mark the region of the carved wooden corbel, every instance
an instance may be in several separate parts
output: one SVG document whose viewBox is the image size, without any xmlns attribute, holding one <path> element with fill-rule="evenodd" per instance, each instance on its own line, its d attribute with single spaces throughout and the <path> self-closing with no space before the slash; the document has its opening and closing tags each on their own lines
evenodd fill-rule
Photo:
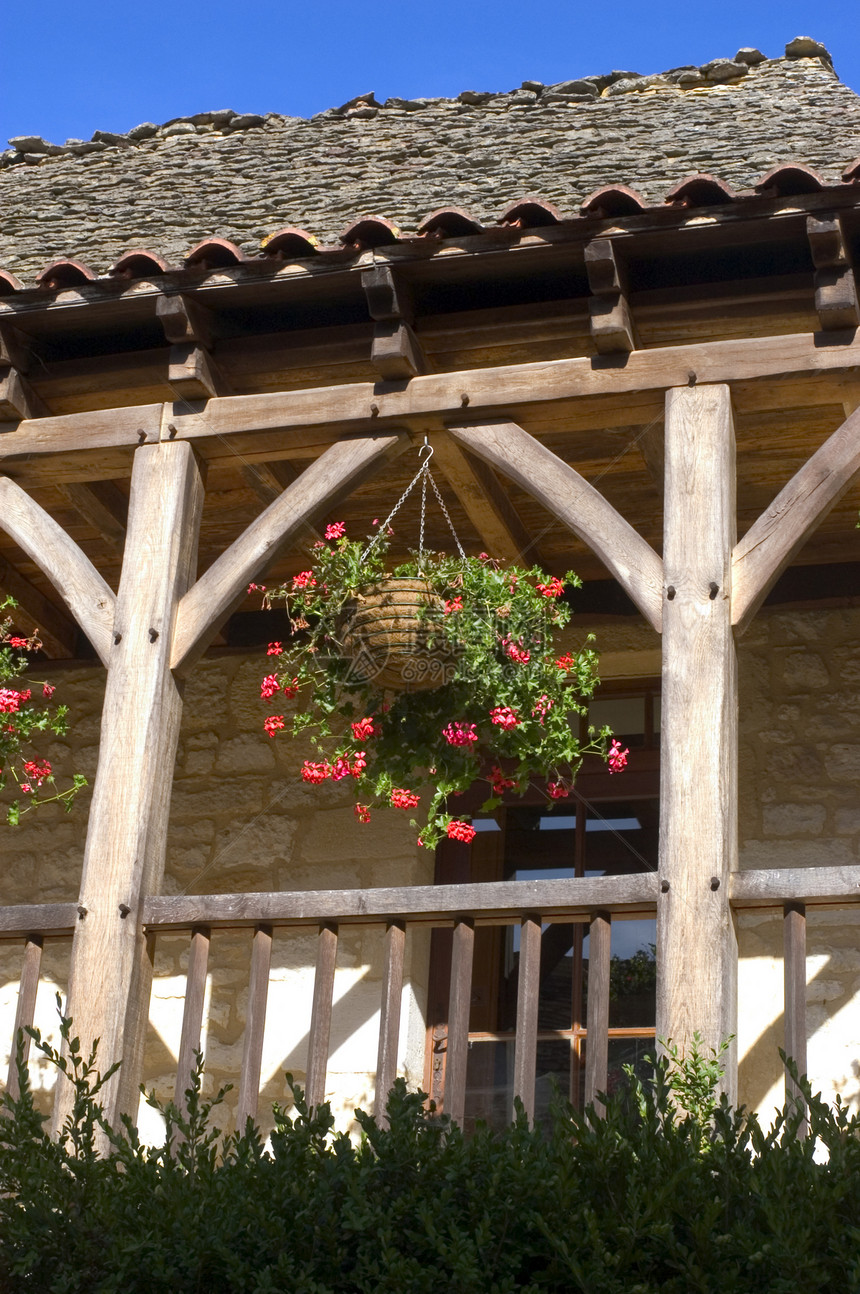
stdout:
<svg viewBox="0 0 860 1294">
<path fill-rule="evenodd" d="M 362 281 L 369 313 L 375 324 L 370 364 L 386 380 L 406 379 L 429 372 L 429 366 L 413 327 L 414 311 L 409 287 L 402 280 L 396 279 L 390 267 L 379 265 L 362 272 Z"/>
<path fill-rule="evenodd" d="M 856 283 L 839 215 L 808 215 L 807 220 L 807 233 L 814 265 L 815 306 L 822 330 L 828 331 L 856 327 L 860 320 Z"/>
<path fill-rule="evenodd" d="M 25 376 L 30 366 L 30 348 L 27 340 L 19 331 L 9 324 L 1 324 L 0 329 L 0 421 L 17 421 L 48 416 L 51 412 L 34 390 Z"/>
<path fill-rule="evenodd" d="M 591 294 L 588 302 L 590 317 L 590 330 L 598 353 L 631 352 L 637 347 L 632 317 L 626 295 L 627 286 L 624 268 L 617 259 L 610 238 L 595 238 L 584 247 L 585 263 Z"/>
<path fill-rule="evenodd" d="M 189 295 L 177 294 L 162 297 L 157 301 L 156 312 L 166 338 L 171 344 L 169 359 L 168 382 L 179 398 L 193 401 L 220 395 L 232 395 L 232 388 L 223 376 L 211 354 L 212 341 L 212 315 Z"/>
</svg>

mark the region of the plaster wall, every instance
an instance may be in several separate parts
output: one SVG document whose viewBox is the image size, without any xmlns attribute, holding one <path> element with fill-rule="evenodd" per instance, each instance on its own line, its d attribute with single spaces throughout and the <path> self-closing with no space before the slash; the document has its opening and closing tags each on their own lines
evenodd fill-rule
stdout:
<svg viewBox="0 0 860 1294">
<path fill-rule="evenodd" d="M 172 805 L 165 892 L 180 894 L 430 883 L 433 858 L 416 847 L 408 813 L 379 813 L 368 827 L 356 822 L 347 790 L 337 784 L 307 787 L 297 773 L 308 751 L 284 737 L 270 741 L 260 729 L 266 710 L 258 695 L 266 657 L 222 656 L 202 662 L 189 681 Z M 740 867 L 826 865 L 857 862 L 860 854 L 860 608 L 796 612 L 763 611 L 740 645 Z M 825 1095 L 860 1103 L 860 911 L 814 910 L 808 918 L 808 1017 L 810 1080 Z M 740 1099 L 767 1114 L 782 1098 L 782 929 L 778 916 L 743 912 L 739 917 L 740 968 L 739 989 Z M 339 942 L 328 1088 L 340 1126 L 348 1126 L 354 1105 L 372 1106 L 382 968 L 381 927 L 343 932 Z M 0 903 L 76 899 L 88 808 L 82 797 L 70 816 L 49 809 L 0 836 Z M 279 931 L 274 939 L 260 1109 L 290 1101 L 284 1070 L 304 1081 L 315 951 L 313 933 Z M 212 942 L 203 1043 L 207 1063 L 206 1092 L 238 1079 L 247 999 L 251 933 L 214 932 Z M 173 935 L 158 939 L 145 1079 L 161 1096 L 172 1096 L 181 1022 L 188 939 Z M 98 670 L 56 671 L 75 729 L 46 753 L 59 766 L 95 775 L 102 680 Z M 399 1068 L 412 1086 L 422 1083 L 429 937 L 409 931 Z M 603 677 L 641 677 L 659 672 L 659 643 L 642 623 L 617 621 L 596 625 Z M 69 940 L 47 942 L 36 1024 L 51 1031 L 55 993 L 66 988 Z M 14 1016 L 21 945 L 0 944 L 0 1065 L 5 1067 Z M 30 1063 L 35 1085 L 48 1091 L 54 1082 L 50 1069 L 35 1056 Z M 143 1135 L 157 1135 L 154 1112 L 141 1108 Z M 229 1125 L 235 1090 L 227 1099 L 224 1121 Z"/>
</svg>

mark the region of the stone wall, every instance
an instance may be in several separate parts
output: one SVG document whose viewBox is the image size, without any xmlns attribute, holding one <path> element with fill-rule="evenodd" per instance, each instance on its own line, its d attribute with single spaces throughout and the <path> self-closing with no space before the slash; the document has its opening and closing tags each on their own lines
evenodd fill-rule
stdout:
<svg viewBox="0 0 860 1294">
<path fill-rule="evenodd" d="M 271 741 L 260 730 L 266 709 L 258 697 L 265 656 L 222 655 L 202 662 L 189 681 L 172 807 L 166 891 L 173 894 L 429 883 L 433 860 L 417 847 L 406 814 L 379 813 L 368 827 L 356 822 L 347 793 L 337 783 L 308 788 L 297 775 L 306 751 L 284 737 Z M 741 643 L 740 866 L 856 863 L 860 854 L 860 808 L 856 797 L 860 762 L 860 610 L 763 611 Z M 809 918 L 808 1019 L 811 1080 L 826 1095 L 860 1103 L 860 915 L 815 910 Z M 741 1100 L 765 1110 L 781 1099 L 782 981 L 781 922 L 771 915 L 746 913 L 739 919 Z M 353 1104 L 370 1105 L 375 1067 L 381 970 L 381 932 L 371 928 L 342 935 L 338 956 L 329 1087 L 342 1126 L 348 1124 Z M 80 802 L 71 816 L 34 816 L 0 837 L 2 903 L 76 899 L 86 823 L 86 804 Z M 303 1080 L 314 958 L 313 935 L 284 931 L 275 938 L 260 1108 L 288 1100 L 284 1068 Z M 212 942 L 204 1045 L 208 1063 L 207 1091 L 239 1077 L 251 936 L 215 932 Z M 163 1095 L 171 1094 L 180 1031 L 187 942 L 182 936 L 159 939 L 145 1078 Z M 55 671 L 75 720 L 73 735 L 47 752 L 55 762 L 93 774 L 97 748 L 100 673 L 80 669 Z M 409 934 L 399 1068 L 415 1086 L 423 1079 L 428 938 Z M 634 620 L 596 624 L 604 679 L 659 673 L 659 642 L 646 626 Z M 11 1035 L 20 946 L 0 945 L 0 1066 Z M 66 987 L 68 941 L 56 941 L 47 947 L 37 1022 L 50 1025 L 54 990 Z M 34 1061 L 35 1082 L 49 1086 L 50 1075 Z M 155 1132 L 148 1110 L 143 1117 L 143 1132 Z"/>
<path fill-rule="evenodd" d="M 390 99 L 380 106 L 371 94 L 306 120 L 273 112 L 264 117 L 230 112 L 204 112 L 159 126 L 146 122 L 126 135 L 97 131 L 92 140 L 58 145 L 23 136 L 0 159 L 0 264 L 29 286 L 41 267 L 71 255 L 102 274 L 131 247 L 146 247 L 178 265 L 194 244 L 217 233 L 256 255 L 262 237 L 288 224 L 304 228 L 328 243 L 361 214 L 379 214 L 410 232 L 434 209 L 455 204 L 486 223 L 497 220 L 503 208 L 528 194 L 538 194 L 572 217 L 585 197 L 602 185 L 626 183 L 659 205 L 672 185 L 697 172 L 712 172 L 738 189 L 749 189 L 777 164 L 799 161 L 815 168 L 828 183 L 838 183 L 844 166 L 860 152 L 860 98 L 838 80 L 823 46 L 792 42 L 785 58 L 765 59 L 756 52 L 651 76 L 619 71 L 546 86 L 531 81 L 508 93 L 466 91 L 456 99 Z"/>
</svg>

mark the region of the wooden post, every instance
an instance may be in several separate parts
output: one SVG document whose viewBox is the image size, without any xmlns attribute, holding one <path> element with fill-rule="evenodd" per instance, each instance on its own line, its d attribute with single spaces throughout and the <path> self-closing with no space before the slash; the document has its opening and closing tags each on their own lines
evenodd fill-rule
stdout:
<svg viewBox="0 0 860 1294">
<path fill-rule="evenodd" d="M 657 1037 L 686 1049 L 698 1030 L 706 1049 L 715 1048 L 736 1032 L 737 940 L 729 903 L 729 873 L 735 870 L 737 849 L 737 670 L 731 623 L 731 558 L 735 540 L 735 444 L 729 387 L 692 385 L 667 392 L 665 430 L 664 575 L 659 895 L 657 925 Z M 736 1050 L 733 1045 L 723 1060 L 727 1067 L 721 1089 L 736 1099 Z"/>
<path fill-rule="evenodd" d="M 7 1082 L 7 1093 L 13 1099 L 17 1099 L 20 1095 L 17 1065 L 17 1049 L 19 1032 L 23 1031 L 22 1061 L 25 1066 L 29 1056 L 31 1040 L 26 1031 L 33 1023 L 40 973 L 43 944 L 42 936 L 30 934 L 26 939 L 21 973 Z"/>
<path fill-rule="evenodd" d="M 406 931 L 404 922 L 394 921 L 387 925 L 385 935 L 385 953 L 377 1065 L 374 1113 L 377 1122 L 381 1127 L 387 1124 L 386 1105 L 389 1093 L 396 1077 L 401 1011 L 404 959 Z"/>
<path fill-rule="evenodd" d="M 272 930 L 270 926 L 260 925 L 254 930 L 249 980 L 249 989 L 236 1120 L 236 1127 L 239 1132 L 243 1131 L 249 1118 L 256 1119 L 259 1097 L 259 1090 L 272 950 Z"/>
<path fill-rule="evenodd" d="M 586 1056 L 584 1106 L 594 1104 L 597 1113 L 604 1114 L 603 1103 L 598 1100 L 598 1093 L 606 1090 L 608 1075 L 608 1044 L 611 949 L 611 916 L 607 911 L 593 915 L 589 928 L 589 961 L 587 1009 Z"/>
<path fill-rule="evenodd" d="M 541 924 L 540 916 L 527 916 L 521 920 L 514 1068 L 514 1097 L 521 1099 L 530 1123 L 535 1120 L 536 1058 L 540 986 Z"/>
<path fill-rule="evenodd" d="M 787 1058 L 794 1060 L 800 1078 L 807 1074 L 806 982 L 806 908 L 804 903 L 792 902 L 784 904 L 784 1048 Z M 800 1089 L 786 1071 L 785 1084 L 786 1101 L 791 1100 L 803 1105 L 803 1098 Z M 809 1129 L 805 1118 L 798 1130 L 798 1136 L 804 1137 Z"/>
<path fill-rule="evenodd" d="M 104 1090 L 106 1116 L 116 1124 L 121 1113 L 136 1115 L 151 982 L 151 963 L 141 925 L 142 900 L 159 889 L 164 869 L 169 805 L 182 704 L 182 687 L 171 674 L 169 663 L 177 603 L 196 574 L 197 542 L 204 489 L 200 467 L 188 443 L 165 443 L 137 448 L 132 472 L 128 531 L 118 594 L 102 719 L 98 769 L 93 793 L 79 902 L 80 916 L 73 941 L 68 1007 L 85 1053 L 98 1037 L 100 1069 L 121 1060 L 121 1070 Z M 60 1077 L 55 1103 L 54 1128 L 60 1127 L 71 1106 L 72 1087 Z"/>
<path fill-rule="evenodd" d="M 308 1056 L 306 1078 L 306 1098 L 310 1107 L 315 1108 L 324 1101 L 329 1051 L 338 937 L 338 930 L 336 924 L 322 924 L 319 929 L 315 977 L 308 1045 Z"/>
<path fill-rule="evenodd" d="M 207 978 L 210 935 L 209 927 L 197 927 L 192 932 L 189 951 L 184 1008 L 174 1096 L 174 1103 L 183 1115 L 187 1114 L 186 1092 L 191 1087 L 191 1076 L 196 1062 L 195 1053 L 200 1050 L 201 1035 Z"/>
<path fill-rule="evenodd" d="M 474 951 L 474 924 L 470 919 L 460 918 L 454 926 L 448 1018 L 448 1031 L 444 1104 L 444 1111 L 455 1123 L 461 1123 L 464 1117 L 468 1050 L 468 1037 L 471 1000 L 472 971 Z"/>
</svg>

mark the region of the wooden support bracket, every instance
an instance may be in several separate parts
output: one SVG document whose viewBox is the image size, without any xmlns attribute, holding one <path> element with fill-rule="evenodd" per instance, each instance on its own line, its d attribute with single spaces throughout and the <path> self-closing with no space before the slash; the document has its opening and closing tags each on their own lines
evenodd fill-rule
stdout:
<svg viewBox="0 0 860 1294">
<path fill-rule="evenodd" d="M 604 237 L 594 239 L 585 245 L 584 253 L 586 270 L 592 295 L 589 299 L 590 331 L 598 354 L 634 351 L 636 342 L 632 316 L 626 296 L 626 278 L 623 267 L 618 261 L 611 240 Z"/>
<path fill-rule="evenodd" d="M 532 539 L 491 467 L 465 451 L 461 445 L 447 433 L 432 433 L 429 438 L 434 450 L 435 458 L 477 532 L 486 551 L 501 562 L 532 564 L 539 561 Z"/>
<path fill-rule="evenodd" d="M 775 582 L 813 531 L 849 488 L 860 472 L 860 413 L 860 409 L 852 413 L 791 479 L 735 546 L 732 562 L 732 620 L 738 634 L 744 632 Z"/>
<path fill-rule="evenodd" d="M 449 428 L 449 434 L 470 451 L 516 483 L 584 541 L 608 568 L 655 630 L 660 633 L 662 621 L 663 562 L 653 549 L 592 485 L 571 467 L 517 424 L 510 422 L 497 422 L 476 426 Z"/>
<path fill-rule="evenodd" d="M 34 390 L 24 375 L 28 372 L 31 364 L 30 340 L 11 324 L 3 323 L 0 327 L 0 422 L 6 421 L 15 422 L 26 419 L 50 416 L 50 410 Z"/>
<path fill-rule="evenodd" d="M 839 215 L 808 215 L 807 220 L 807 234 L 814 265 L 815 306 L 823 331 L 856 327 L 860 321 L 860 313 L 855 278 Z"/>
<path fill-rule="evenodd" d="M 52 582 L 103 662 L 107 664 L 111 648 L 116 598 L 113 592 L 84 553 L 50 515 L 9 477 L 0 479 L 0 525 Z M 73 655 L 74 637 L 69 650 L 62 655 Z M 10 587 L 11 596 L 17 596 Z"/>
<path fill-rule="evenodd" d="M 213 321 L 211 313 L 187 295 L 178 294 L 159 298 L 155 311 L 168 341 L 172 343 L 169 356 L 168 383 L 180 399 L 193 401 L 232 393 L 232 389 L 221 373 L 210 352 L 213 344 Z"/>
<path fill-rule="evenodd" d="M 413 327 L 414 313 L 409 287 L 386 266 L 377 266 L 362 272 L 362 282 L 370 316 L 375 322 L 371 356 L 371 365 L 386 380 L 408 379 L 429 372 L 429 366 Z"/>
</svg>

